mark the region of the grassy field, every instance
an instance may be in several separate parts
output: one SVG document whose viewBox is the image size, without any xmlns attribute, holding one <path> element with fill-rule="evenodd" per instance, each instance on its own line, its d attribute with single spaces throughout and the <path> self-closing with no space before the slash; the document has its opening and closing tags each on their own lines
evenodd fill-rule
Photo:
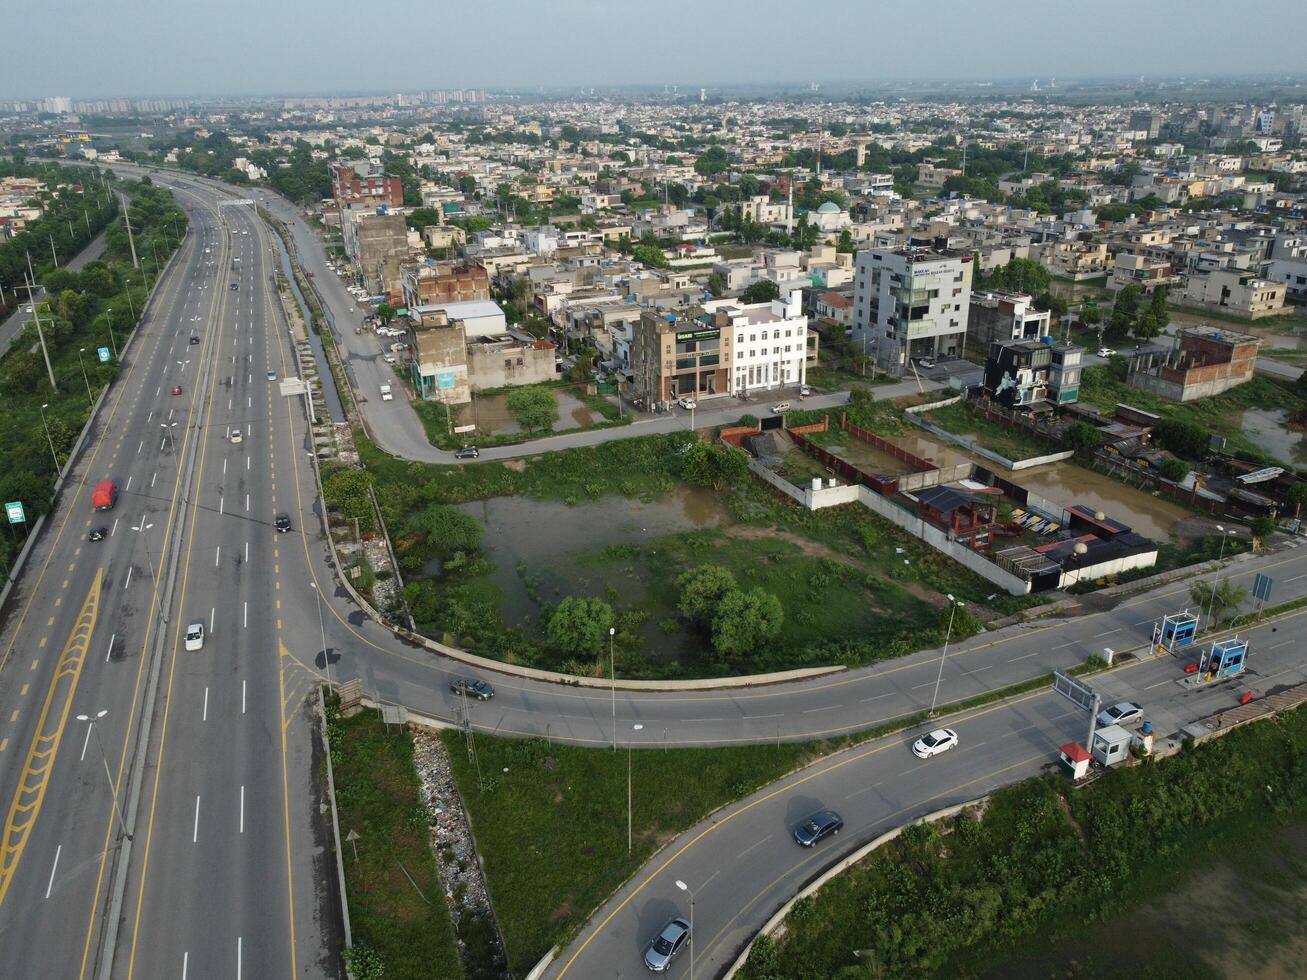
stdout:
<svg viewBox="0 0 1307 980">
<path fill-rule="evenodd" d="M 793 909 L 784 939 L 757 943 L 744 975 L 749 978 L 790 977 L 802 980 L 840 976 L 980 976 L 1028 950 L 1048 951 L 1050 939 L 1083 934 L 1087 924 L 1138 902 L 1133 915 L 1149 916 L 1148 929 L 1156 928 L 1146 901 L 1181 884 L 1196 869 L 1232 852 L 1231 841 L 1245 842 L 1249 830 L 1273 828 L 1307 813 L 1307 709 L 1253 725 L 1159 763 L 1113 770 L 1085 791 L 1074 791 L 1062 777 L 1046 776 L 995 793 L 980 820 L 970 812 L 939 825 L 914 827 Z"/>
<path fill-rule="evenodd" d="M 1058 451 L 1056 447 L 1027 435 L 1000 422 L 989 419 L 973 405 L 967 402 L 959 402 L 924 414 L 923 418 L 954 434 L 975 437 L 976 444 L 1010 460 L 1015 461 L 1046 455 Z"/>
<path fill-rule="evenodd" d="M 542 432 L 524 432 L 500 433 L 490 432 L 454 433 L 451 426 L 460 424 L 456 418 L 451 425 L 449 407 L 441 402 L 424 400 L 414 397 L 411 404 L 423 425 L 428 440 L 433 446 L 452 450 L 472 442 L 480 448 L 519 444 L 533 440 L 569 433 L 630 425 L 634 419 L 630 413 L 622 414 L 615 403 L 601 396 L 587 394 L 583 386 L 558 382 L 542 384 L 522 387 L 550 390 L 569 389 L 571 395 L 601 416 L 601 420 L 585 426 L 575 426 Z M 478 393 L 478 397 L 500 394 L 511 389 L 496 389 Z"/>
<path fill-rule="evenodd" d="M 421 804 L 419 779 L 413 765 L 413 743 L 407 730 L 387 731 L 377 711 L 365 711 L 350 719 L 342 719 L 331 704 L 328 713 L 339 822 L 342 836 L 353 830 L 359 834 L 356 860 L 352 845 L 343 844 L 346 884 L 354 942 L 372 952 L 358 954 L 379 960 L 385 972 L 361 975 L 391 978 L 437 976 L 454 980 L 465 976 L 429 839 L 427 809 Z"/>
<path fill-rule="evenodd" d="M 1241 453 L 1249 459 L 1270 461 L 1270 457 L 1246 437 L 1240 429 L 1241 413 L 1250 408 L 1294 412 L 1307 408 L 1307 402 L 1281 383 L 1262 376 L 1255 376 L 1249 381 L 1219 395 L 1185 403 L 1172 402 L 1113 379 L 1105 367 L 1090 367 L 1083 372 L 1079 399 L 1110 413 L 1118 402 L 1171 418 L 1193 422 L 1212 434 L 1226 437 L 1228 450 Z"/>
</svg>

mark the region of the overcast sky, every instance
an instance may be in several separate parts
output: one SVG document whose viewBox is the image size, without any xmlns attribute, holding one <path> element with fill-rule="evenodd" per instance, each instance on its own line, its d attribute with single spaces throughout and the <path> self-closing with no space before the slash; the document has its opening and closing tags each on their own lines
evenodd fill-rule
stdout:
<svg viewBox="0 0 1307 980">
<path fill-rule="evenodd" d="M 9 0 L 1 20 L 6 38 L 0 62 L 0 98 L 391 91 L 455 87 L 511 88 L 625 84 L 704 84 L 832 81 L 930 80 L 1180 74 L 1202 77 L 1243 73 L 1304 72 L 1307 0 L 1031 0 L 829 0 L 823 3 L 769 0 L 234 0 Z"/>
</svg>

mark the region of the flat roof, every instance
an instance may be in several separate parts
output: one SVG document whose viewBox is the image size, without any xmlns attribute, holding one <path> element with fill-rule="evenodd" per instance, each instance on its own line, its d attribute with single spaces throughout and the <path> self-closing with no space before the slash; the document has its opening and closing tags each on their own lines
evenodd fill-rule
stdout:
<svg viewBox="0 0 1307 980">
<path fill-rule="evenodd" d="M 503 310 L 492 300 L 469 300 L 446 303 L 421 304 L 416 307 L 417 311 L 424 312 L 443 310 L 451 320 L 458 319 L 471 319 L 503 315 Z"/>
</svg>

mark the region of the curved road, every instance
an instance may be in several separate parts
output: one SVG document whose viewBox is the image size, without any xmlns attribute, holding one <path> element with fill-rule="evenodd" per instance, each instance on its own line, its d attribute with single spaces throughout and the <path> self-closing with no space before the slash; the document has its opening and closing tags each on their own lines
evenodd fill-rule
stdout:
<svg viewBox="0 0 1307 980">
<path fill-rule="evenodd" d="M 956 723 L 964 741 L 958 752 L 921 764 L 902 747 L 913 732 L 835 756 L 733 808 L 688 835 L 648 866 L 556 963 L 553 970 L 581 977 L 639 973 L 639 946 L 673 908 L 688 912 L 688 902 L 672 883 L 678 876 L 696 889 L 697 958 L 705 975 L 716 974 L 780 903 L 818 869 L 893 823 L 1025 776 L 1048 762 L 1057 744 L 1083 734 L 1084 720 L 1064 702 L 1036 693 L 1020 701 L 979 711 Z M 1077 663 L 1109 647 L 1120 652 L 1144 644 L 1155 619 L 1188 603 L 1189 581 L 1152 590 L 1090 615 L 1008 628 L 953 645 L 941 666 L 940 651 L 926 651 L 877 666 L 797 683 L 691 692 L 630 692 L 563 686 L 497 675 L 495 700 L 471 707 L 471 723 L 480 731 L 497 734 L 536 734 L 579 744 L 603 745 L 626 741 L 636 723 L 644 725 L 635 747 L 802 740 L 857 731 L 928 707 L 938 678 L 941 705 Z M 273 421 L 280 463 L 291 471 L 277 504 L 291 509 L 297 531 L 272 560 L 278 582 L 276 635 L 284 637 L 296 663 L 312 675 L 325 672 L 316 630 L 317 598 L 325 597 L 323 627 L 333 680 L 360 677 L 368 694 L 440 721 L 458 717 L 448 680 L 475 671 L 403 641 L 362 615 L 333 583 L 300 413 Z M 1154 715 L 1160 733 L 1175 731 L 1189 716 L 1231 697 L 1229 690 L 1175 695 L 1174 662 L 1166 659 L 1115 672 L 1098 682 L 1110 697 L 1135 695 Z M 1291 549 L 1235 563 L 1228 575 L 1247 587 L 1255 570 L 1274 576 L 1277 602 L 1307 594 L 1307 552 Z M 820 804 L 836 805 L 848 821 L 846 833 L 811 852 L 797 852 L 785 837 L 790 822 Z M 1300 669 L 1294 647 L 1263 628 L 1255 646 L 1256 683 L 1275 684 Z M 214 192 L 205 182 L 170 174 L 159 179 L 211 199 Z M 207 489 L 206 510 L 222 506 Z M 673 973 L 685 974 L 689 960 L 682 958 Z"/>
</svg>

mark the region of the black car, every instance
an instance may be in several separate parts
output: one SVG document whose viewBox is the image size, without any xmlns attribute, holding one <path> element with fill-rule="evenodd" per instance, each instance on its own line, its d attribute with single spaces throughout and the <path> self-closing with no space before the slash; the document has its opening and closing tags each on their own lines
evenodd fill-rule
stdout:
<svg viewBox="0 0 1307 980">
<path fill-rule="evenodd" d="M 88 532 L 88 541 L 100 541 L 107 537 L 109 532 L 109 528 L 101 526 L 93 528 Z"/>
<path fill-rule="evenodd" d="M 274 525 L 277 532 L 282 533 L 288 532 L 291 528 L 291 522 L 288 513 L 283 512 L 276 514 Z"/>
<path fill-rule="evenodd" d="M 239 286 L 237 282 L 232 282 L 230 285 L 230 289 L 234 291 L 238 290 Z"/>
<path fill-rule="evenodd" d="M 450 689 L 453 693 L 475 698 L 479 700 L 488 700 L 494 696 L 494 688 L 483 680 L 467 678 L 456 678 L 450 682 Z"/>
<path fill-rule="evenodd" d="M 474 446 L 464 446 L 455 452 L 455 459 L 475 459 L 479 458 L 479 450 Z"/>
<path fill-rule="evenodd" d="M 200 342 L 200 338 L 195 335 L 191 335 L 189 339 L 189 345 L 198 345 Z"/>
<path fill-rule="evenodd" d="M 845 823 L 838 814 L 830 810 L 824 810 L 813 814 L 801 822 L 794 828 L 793 833 L 794 840 L 801 846 L 810 847 L 827 837 L 838 833 Z"/>
</svg>

